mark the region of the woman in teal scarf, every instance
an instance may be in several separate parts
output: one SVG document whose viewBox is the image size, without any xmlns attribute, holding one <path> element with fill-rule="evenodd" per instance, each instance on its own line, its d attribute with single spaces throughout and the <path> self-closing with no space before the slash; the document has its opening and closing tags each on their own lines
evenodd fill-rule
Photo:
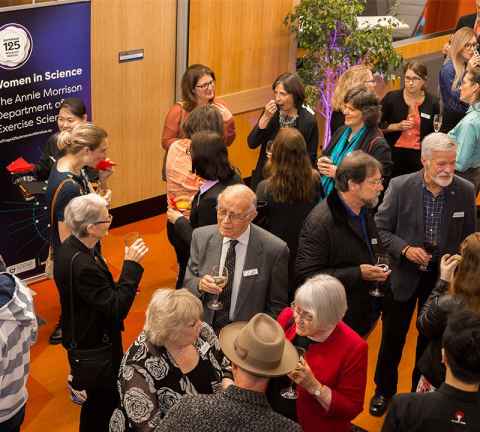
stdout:
<svg viewBox="0 0 480 432">
<path fill-rule="evenodd" d="M 330 143 L 318 161 L 318 168 L 322 176 L 322 184 L 326 197 L 330 194 L 336 184 L 334 180 L 337 167 L 346 155 L 355 150 L 361 150 L 374 157 L 382 164 L 384 177 L 388 178 L 392 168 L 391 150 L 378 127 L 381 114 L 381 107 L 378 99 L 375 94 L 369 91 L 364 86 L 357 86 L 348 91 L 345 97 L 343 110 L 345 117 L 344 126 L 339 128 L 334 134 Z"/>
</svg>

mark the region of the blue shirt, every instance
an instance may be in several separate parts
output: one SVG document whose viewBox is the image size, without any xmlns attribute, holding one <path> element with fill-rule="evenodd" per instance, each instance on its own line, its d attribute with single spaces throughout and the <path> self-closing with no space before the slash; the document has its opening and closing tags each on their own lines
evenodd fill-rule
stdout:
<svg viewBox="0 0 480 432">
<path fill-rule="evenodd" d="M 464 172 L 471 168 L 475 168 L 480 167 L 480 102 L 478 102 L 471 106 L 470 106 L 465 117 L 459 122 L 455 128 L 451 130 L 448 134 L 457 144 L 456 170 L 460 172 Z"/>
<path fill-rule="evenodd" d="M 445 109 L 456 112 L 464 113 L 468 110 L 468 105 L 460 100 L 460 92 L 459 88 L 461 80 L 456 88 L 452 90 L 452 84 L 455 78 L 455 71 L 453 64 L 450 60 L 442 66 L 439 75 L 439 85 L 442 99 Z"/>
</svg>

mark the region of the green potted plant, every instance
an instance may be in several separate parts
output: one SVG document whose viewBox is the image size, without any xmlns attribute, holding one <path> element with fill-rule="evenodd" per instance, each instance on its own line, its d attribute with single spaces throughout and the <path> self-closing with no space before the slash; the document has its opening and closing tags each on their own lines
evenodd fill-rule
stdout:
<svg viewBox="0 0 480 432">
<path fill-rule="evenodd" d="M 298 46 L 302 50 L 301 61 L 301 67 L 297 70 L 306 85 L 307 103 L 315 107 L 317 111 L 325 120 L 325 124 L 323 144 L 326 145 L 330 139 L 330 120 L 332 112 L 331 101 L 336 81 L 341 74 L 349 67 L 362 62 L 371 65 L 374 71 L 388 77 L 401 65 L 402 57 L 394 51 L 392 34 L 396 26 L 394 22 L 387 19 L 377 25 L 360 29 L 357 18 L 365 9 L 365 0 L 301 0 L 291 13 L 286 16 L 284 22 L 292 33 L 296 35 Z"/>
</svg>

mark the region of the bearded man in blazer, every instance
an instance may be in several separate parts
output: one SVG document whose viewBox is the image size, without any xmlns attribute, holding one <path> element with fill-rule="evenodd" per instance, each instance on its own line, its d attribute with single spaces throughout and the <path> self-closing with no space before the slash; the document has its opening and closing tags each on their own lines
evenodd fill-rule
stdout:
<svg viewBox="0 0 480 432">
<path fill-rule="evenodd" d="M 387 292 L 384 301 L 382 337 L 375 374 L 376 392 L 370 403 L 370 414 L 377 416 L 383 415 L 392 396 L 397 392 L 398 368 L 411 318 L 416 306 L 419 313 L 438 279 L 440 258 L 445 254 L 457 254 L 462 241 L 476 229 L 476 219 L 475 196 L 473 184 L 454 174 L 457 145 L 444 133 L 431 133 L 422 140 L 421 160 L 424 168 L 418 172 L 397 177 L 392 179 L 377 213 L 375 220 L 382 242 L 392 258 L 391 290 Z M 420 358 L 428 342 L 422 335 L 417 338 L 416 363 Z M 415 391 L 420 376 L 416 367 L 412 379 L 412 391 Z"/>
<path fill-rule="evenodd" d="M 264 312 L 275 318 L 288 303 L 288 268 L 289 250 L 285 242 L 267 231 L 251 223 L 257 214 L 256 207 L 256 196 L 248 187 L 239 184 L 227 187 L 218 197 L 217 216 L 218 224 L 198 228 L 193 231 L 190 256 L 184 284 L 192 293 L 200 298 L 204 305 L 204 320 L 210 324 L 218 331 L 230 322 L 239 321 L 247 321 L 257 313 Z M 216 284 L 213 278 L 212 269 L 215 265 L 228 268 L 228 281 L 223 289 Z M 214 311 L 208 308 L 208 303 L 214 295 L 219 295 L 219 299 L 223 304 L 223 309 Z"/>
</svg>

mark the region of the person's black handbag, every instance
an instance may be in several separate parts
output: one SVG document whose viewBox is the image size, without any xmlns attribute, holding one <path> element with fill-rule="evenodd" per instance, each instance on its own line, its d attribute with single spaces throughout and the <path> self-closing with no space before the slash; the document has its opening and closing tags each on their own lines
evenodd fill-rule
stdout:
<svg viewBox="0 0 480 432">
<path fill-rule="evenodd" d="M 71 258 L 70 269 L 70 305 L 71 323 L 72 339 L 70 346 L 67 350 L 71 370 L 72 380 L 72 388 L 79 390 L 91 390 L 102 386 L 109 385 L 113 379 L 112 346 L 107 335 L 104 334 L 102 347 L 91 349 L 78 349 L 75 337 L 75 327 L 73 293 L 73 262 L 80 253 L 79 251 Z"/>
</svg>

